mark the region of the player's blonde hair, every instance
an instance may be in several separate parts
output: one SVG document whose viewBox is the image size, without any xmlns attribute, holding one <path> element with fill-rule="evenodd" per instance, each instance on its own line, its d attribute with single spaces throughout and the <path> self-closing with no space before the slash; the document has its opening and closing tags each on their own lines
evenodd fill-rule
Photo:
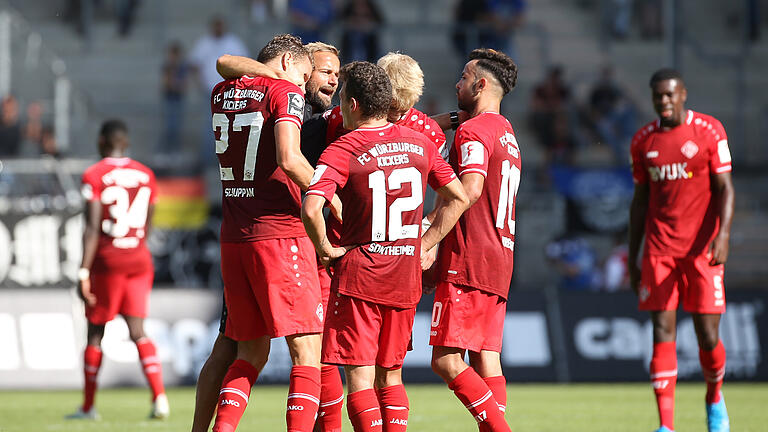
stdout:
<svg viewBox="0 0 768 432">
<path fill-rule="evenodd" d="M 322 42 L 316 41 L 318 42 L 312 42 L 304 45 L 311 57 L 317 52 L 328 52 L 333 54 L 338 57 L 340 52 L 335 46 Z"/>
<path fill-rule="evenodd" d="M 404 112 L 413 107 L 422 94 L 424 85 L 423 73 L 418 63 L 411 57 L 402 53 L 389 52 L 378 60 L 377 64 L 385 70 L 391 81 L 393 96 L 391 109 L 400 112 Z"/>
</svg>

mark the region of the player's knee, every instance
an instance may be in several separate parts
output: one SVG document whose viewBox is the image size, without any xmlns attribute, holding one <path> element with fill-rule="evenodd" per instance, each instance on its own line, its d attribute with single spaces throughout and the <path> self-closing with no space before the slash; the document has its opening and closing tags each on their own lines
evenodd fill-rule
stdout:
<svg viewBox="0 0 768 432">
<path fill-rule="evenodd" d="M 431 366 L 433 371 L 444 379 L 447 380 L 449 376 L 456 375 L 452 372 L 460 368 L 459 367 L 453 356 L 448 355 L 442 356 L 436 356 L 432 358 Z"/>
<path fill-rule="evenodd" d="M 703 333 L 699 339 L 699 344 L 701 349 L 706 351 L 710 351 L 714 349 L 717 345 L 719 341 L 719 336 L 717 331 L 708 330 Z"/>
<path fill-rule="evenodd" d="M 146 338 L 146 335 L 142 327 L 136 328 L 130 328 L 129 326 L 129 336 L 130 338 L 134 343 L 139 341 L 142 339 Z"/>
</svg>

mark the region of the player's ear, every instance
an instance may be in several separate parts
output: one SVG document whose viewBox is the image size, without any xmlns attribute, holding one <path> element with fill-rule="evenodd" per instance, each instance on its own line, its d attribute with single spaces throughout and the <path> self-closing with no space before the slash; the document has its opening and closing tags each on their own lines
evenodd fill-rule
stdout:
<svg viewBox="0 0 768 432">
<path fill-rule="evenodd" d="M 281 57 L 281 66 L 284 71 L 287 71 L 290 66 L 294 61 L 294 57 L 290 51 L 286 51 Z"/>
<path fill-rule="evenodd" d="M 687 88 L 683 87 L 681 93 L 681 99 L 684 104 L 687 100 Z"/>
<path fill-rule="evenodd" d="M 360 105 L 358 101 L 353 97 L 352 96 L 349 100 L 350 111 L 357 111 L 360 107 Z"/>
</svg>

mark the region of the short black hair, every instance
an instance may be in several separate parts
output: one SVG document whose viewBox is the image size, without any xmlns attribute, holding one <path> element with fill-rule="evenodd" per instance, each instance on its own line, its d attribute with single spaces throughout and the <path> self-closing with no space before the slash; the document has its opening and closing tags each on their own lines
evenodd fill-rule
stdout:
<svg viewBox="0 0 768 432">
<path fill-rule="evenodd" d="M 345 97 L 349 99 L 354 98 L 360 103 L 363 118 L 381 118 L 386 116 L 390 108 L 392 97 L 391 82 L 385 70 L 381 67 L 372 63 L 363 61 L 356 61 L 345 65 L 341 68 L 340 77 L 344 83 Z"/>
<path fill-rule="evenodd" d="M 308 57 L 311 63 L 313 60 L 305 46 L 304 46 L 300 37 L 289 34 L 280 34 L 273 37 L 260 51 L 257 58 L 258 61 L 264 63 L 269 61 L 288 52 L 292 53 L 296 57 Z"/>
<path fill-rule="evenodd" d="M 100 136 L 104 138 L 109 145 L 110 145 L 116 134 L 121 133 L 127 133 L 127 127 L 125 123 L 121 120 L 117 119 L 111 119 L 107 120 L 102 124 L 100 132 Z"/>
<path fill-rule="evenodd" d="M 662 81 L 673 79 L 680 81 L 684 86 L 684 81 L 681 73 L 675 69 L 669 68 L 663 68 L 656 71 L 651 77 L 648 85 L 652 88 L 658 83 Z"/>
<path fill-rule="evenodd" d="M 469 55 L 469 60 L 478 60 L 477 66 L 490 73 L 498 80 L 502 87 L 504 94 L 508 93 L 516 86 L 517 74 L 518 68 L 514 61 L 508 56 L 502 52 L 491 49 L 481 48 L 472 51 Z"/>
</svg>

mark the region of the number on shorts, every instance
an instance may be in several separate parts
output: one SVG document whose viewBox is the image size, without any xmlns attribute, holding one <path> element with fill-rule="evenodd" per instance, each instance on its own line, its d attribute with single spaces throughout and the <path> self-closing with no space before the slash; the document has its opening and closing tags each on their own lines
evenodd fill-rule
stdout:
<svg viewBox="0 0 768 432">
<path fill-rule="evenodd" d="M 433 306 L 432 317 L 431 326 L 434 327 L 438 326 L 441 316 L 443 306 L 441 302 L 435 301 Z"/>
</svg>

